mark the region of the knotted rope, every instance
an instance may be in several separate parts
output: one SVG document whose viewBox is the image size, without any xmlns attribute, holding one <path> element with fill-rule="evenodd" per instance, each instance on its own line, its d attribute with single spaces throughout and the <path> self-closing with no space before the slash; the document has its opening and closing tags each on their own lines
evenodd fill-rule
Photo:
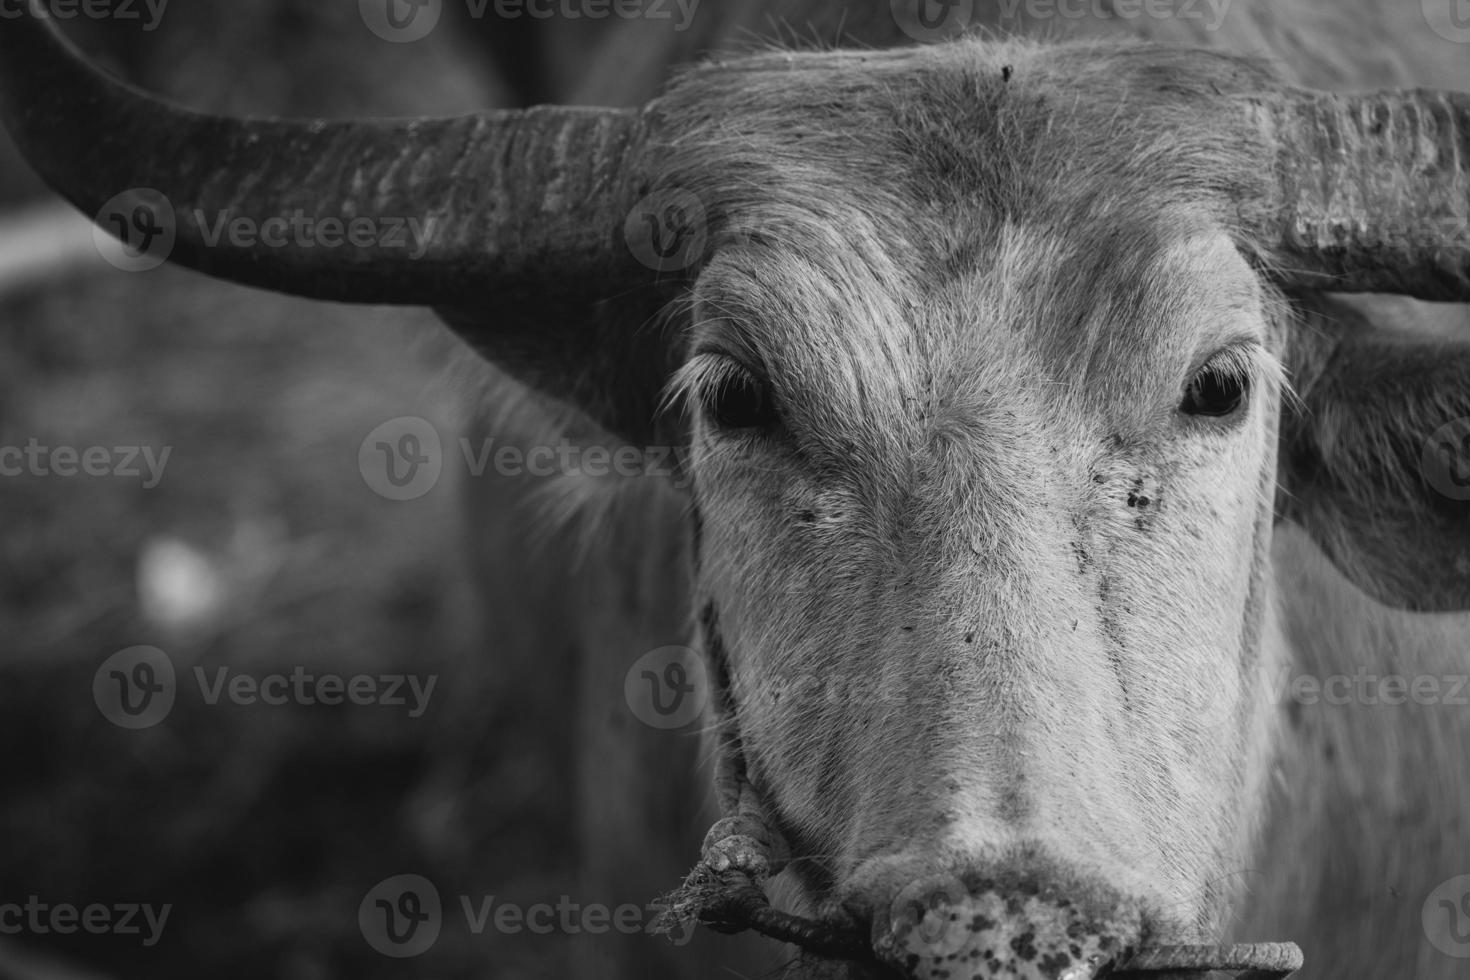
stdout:
<svg viewBox="0 0 1470 980">
<path fill-rule="evenodd" d="M 733 737 L 728 736 L 717 763 L 716 786 L 723 817 L 713 825 L 704 840 L 701 859 L 679 888 L 660 901 L 661 910 L 650 931 L 669 934 L 696 920 L 724 934 L 752 930 L 771 939 L 797 945 L 806 952 L 822 957 L 873 962 L 877 958 L 867 938 L 855 930 L 774 909 L 762 886 L 790 858 L 784 841 L 766 820 L 758 797 L 745 777 L 743 758 Z M 1128 952 L 1105 973 L 1116 980 L 1203 980 L 1213 972 L 1231 975 L 1237 980 L 1284 980 L 1303 965 L 1301 951 L 1293 942 L 1264 944 L 1155 946 Z"/>
</svg>

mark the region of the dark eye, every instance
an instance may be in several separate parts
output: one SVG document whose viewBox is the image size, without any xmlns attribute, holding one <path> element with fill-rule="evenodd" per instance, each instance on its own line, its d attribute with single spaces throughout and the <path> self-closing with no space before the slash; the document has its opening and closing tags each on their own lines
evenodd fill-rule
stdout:
<svg viewBox="0 0 1470 980">
<path fill-rule="evenodd" d="M 1186 415 L 1220 417 L 1234 414 L 1243 403 L 1249 388 L 1249 376 L 1247 366 L 1241 363 L 1238 356 L 1226 355 L 1213 360 L 1202 368 L 1188 384 L 1180 408 Z"/>
<path fill-rule="evenodd" d="M 776 422 L 776 413 L 767 386 L 744 369 L 736 368 L 726 372 L 708 389 L 704 399 L 705 411 L 717 426 L 728 430 L 766 428 Z"/>
</svg>

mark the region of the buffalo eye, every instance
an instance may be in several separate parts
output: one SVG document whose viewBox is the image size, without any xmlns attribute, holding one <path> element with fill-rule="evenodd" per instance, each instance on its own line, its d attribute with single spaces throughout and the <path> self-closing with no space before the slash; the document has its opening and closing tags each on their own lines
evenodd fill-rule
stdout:
<svg viewBox="0 0 1470 980">
<path fill-rule="evenodd" d="M 1236 413 L 1244 402 L 1249 389 L 1249 375 L 1247 367 L 1239 356 L 1231 353 L 1213 359 L 1202 367 L 1186 386 L 1180 410 L 1187 415 L 1209 417 L 1224 417 Z"/>
<path fill-rule="evenodd" d="M 744 369 L 736 368 L 727 371 L 707 389 L 704 399 L 704 407 L 708 416 L 720 428 L 728 430 L 761 429 L 770 427 L 776 420 L 775 408 L 766 384 Z"/>
</svg>

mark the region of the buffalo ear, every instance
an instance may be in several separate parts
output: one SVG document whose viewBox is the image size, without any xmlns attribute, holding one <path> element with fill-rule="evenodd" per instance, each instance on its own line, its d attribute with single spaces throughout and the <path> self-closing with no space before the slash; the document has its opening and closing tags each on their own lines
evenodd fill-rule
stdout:
<svg viewBox="0 0 1470 980">
<path fill-rule="evenodd" d="M 1470 342 L 1470 308 L 1425 305 L 1381 298 L 1369 321 L 1360 304 L 1316 296 L 1302 303 L 1288 363 L 1299 402 L 1287 402 L 1282 422 L 1278 514 L 1302 527 L 1349 580 L 1375 599 L 1398 608 L 1426 612 L 1470 609 Z"/>
<path fill-rule="evenodd" d="M 533 299 L 512 298 L 489 310 L 439 309 L 435 311 L 477 354 L 536 391 L 576 409 L 607 432 L 633 445 L 668 445 L 679 422 L 660 413 L 664 386 L 680 362 L 679 334 L 664 312 L 680 293 L 672 288 L 640 284 L 620 297 L 591 306 L 560 301 L 554 288 Z"/>
</svg>

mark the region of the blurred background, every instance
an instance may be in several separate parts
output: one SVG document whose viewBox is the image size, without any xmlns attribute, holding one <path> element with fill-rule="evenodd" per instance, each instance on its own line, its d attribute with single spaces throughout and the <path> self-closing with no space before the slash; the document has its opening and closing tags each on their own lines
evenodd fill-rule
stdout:
<svg viewBox="0 0 1470 980">
<path fill-rule="evenodd" d="M 566 895 L 578 856 L 568 852 L 565 746 L 544 738 L 546 729 L 576 731 L 569 700 L 522 698 L 515 673 L 493 657 L 502 626 L 472 587 L 457 474 L 449 466 L 434 490 L 414 501 L 387 500 L 367 486 L 357 460 L 365 435 L 391 418 L 421 416 L 447 435 L 469 431 L 482 386 L 496 383 L 427 312 L 308 303 L 220 283 L 170 267 L 128 275 L 102 261 L 86 223 L 53 201 L 0 133 L 0 446 L 109 450 L 112 476 L 23 471 L 0 478 L 0 742 L 0 979 L 238 977 L 243 978 L 563 976 L 563 952 L 539 936 L 447 927 L 428 956 L 398 961 L 372 950 L 358 923 L 359 903 L 385 877 L 411 872 L 437 883 L 450 918 L 459 895 L 529 905 Z M 560 24 L 555 57 L 546 54 L 537 22 L 457 19 L 453 3 L 432 36 L 411 44 L 388 43 L 367 30 L 352 0 L 194 0 L 170 5 L 152 30 L 139 21 L 75 19 L 66 32 L 112 72 L 197 109 L 232 113 L 324 116 L 442 114 L 550 100 L 599 38 L 602 23 Z M 307 673 L 438 678 L 425 711 L 411 717 L 410 706 L 208 704 L 193 681 L 198 667 L 208 676 Z M 137 731 L 118 726 L 100 711 L 93 684 L 108 657 L 141 644 L 167 651 L 180 691 L 167 718 Z M 135 934 L 27 926 L 3 909 L 36 901 L 55 906 L 171 909 L 157 937 L 138 911 Z M 150 451 L 162 477 L 152 480 L 142 453 L 125 476 L 124 451 Z M 512 572 L 527 556 L 495 555 Z"/>
</svg>

